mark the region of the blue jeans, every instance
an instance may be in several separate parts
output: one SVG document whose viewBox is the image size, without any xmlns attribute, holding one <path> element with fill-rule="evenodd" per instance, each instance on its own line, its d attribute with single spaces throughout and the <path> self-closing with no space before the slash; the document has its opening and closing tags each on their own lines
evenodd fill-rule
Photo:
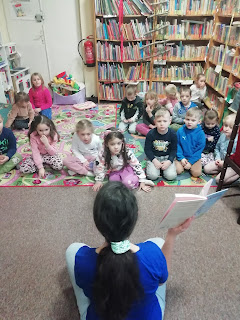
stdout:
<svg viewBox="0 0 240 320">
<path fill-rule="evenodd" d="M 74 272 L 75 258 L 76 254 L 81 247 L 86 246 L 86 244 L 80 243 L 74 243 L 70 245 L 66 251 L 66 258 L 67 266 L 70 278 L 74 291 L 76 298 L 79 311 L 81 320 L 86 320 L 87 312 L 88 307 L 90 303 L 90 300 L 85 295 L 82 289 L 76 284 Z M 162 320 L 163 320 L 164 316 L 165 305 L 166 287 L 166 281 L 163 285 L 159 286 L 155 294 L 156 294 L 159 303 L 162 311 Z M 149 241 L 153 242 L 161 248 L 163 247 L 164 241 L 162 238 L 152 238 L 145 241 Z"/>
<path fill-rule="evenodd" d="M 50 108 L 46 109 L 45 109 L 40 112 L 40 114 L 45 116 L 49 118 L 50 119 L 52 119 L 52 109 Z"/>
</svg>

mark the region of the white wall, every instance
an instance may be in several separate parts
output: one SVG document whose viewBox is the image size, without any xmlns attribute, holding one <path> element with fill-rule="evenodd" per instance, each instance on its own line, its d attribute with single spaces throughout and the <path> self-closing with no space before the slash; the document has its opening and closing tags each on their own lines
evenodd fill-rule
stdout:
<svg viewBox="0 0 240 320">
<path fill-rule="evenodd" d="M 52 1 L 42 0 L 44 16 L 45 16 L 44 25 L 48 56 L 49 60 L 50 72 L 51 79 L 60 72 L 65 71 L 69 74 L 72 74 L 75 79 L 84 82 L 83 65 L 77 50 L 78 43 L 81 38 L 81 32 L 79 12 L 79 0 L 50 0 Z"/>
<path fill-rule="evenodd" d="M 9 42 L 9 36 L 7 28 L 6 20 L 3 6 L 3 0 L 0 0 L 0 32 L 2 37 L 3 43 L 5 43 Z"/>
</svg>

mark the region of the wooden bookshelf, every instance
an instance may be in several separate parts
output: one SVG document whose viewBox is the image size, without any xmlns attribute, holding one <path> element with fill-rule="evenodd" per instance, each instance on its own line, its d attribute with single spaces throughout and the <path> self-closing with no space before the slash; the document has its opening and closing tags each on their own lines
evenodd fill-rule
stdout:
<svg viewBox="0 0 240 320">
<path fill-rule="evenodd" d="M 209 108 L 217 108 L 219 115 L 219 119 L 221 120 L 223 116 L 225 108 L 229 106 L 236 91 L 234 88 L 234 83 L 240 81 L 240 42 L 239 27 L 236 27 L 235 22 L 240 20 L 240 4 L 239 0 L 217 0 L 217 8 L 214 19 L 214 30 L 212 38 L 210 39 L 209 48 L 205 69 L 208 90 L 209 96 L 211 96 L 212 101 L 208 100 L 205 101 L 205 105 Z"/>
<path fill-rule="evenodd" d="M 123 50 L 131 50 L 127 47 L 131 46 L 135 59 L 123 59 L 123 64 L 117 55 L 121 44 L 120 35 L 117 30 L 118 28 L 119 17 L 117 8 L 120 0 L 94 0 L 95 24 L 96 71 L 97 93 L 99 102 L 106 101 L 106 91 L 103 97 L 103 92 L 109 85 L 110 89 L 119 84 L 119 90 L 124 94 L 124 86 L 128 83 L 134 83 L 139 82 L 140 91 L 142 90 L 146 91 L 151 88 L 155 87 L 160 88 L 158 94 L 163 95 L 164 86 L 171 82 L 177 85 L 186 84 L 185 81 L 193 81 L 196 74 L 203 71 L 205 60 L 205 54 L 199 54 L 200 50 L 205 50 L 211 37 L 213 24 L 213 15 L 215 8 L 215 0 L 198 0 L 198 10 L 191 3 L 191 10 L 187 7 L 190 5 L 188 0 L 167 0 L 161 4 L 157 4 L 160 0 L 132 0 L 124 1 L 124 5 L 131 5 L 136 2 L 145 4 L 151 9 L 149 12 L 141 11 L 141 14 L 131 14 L 125 10 L 123 17 L 123 26 L 122 33 L 128 37 L 123 39 Z M 116 80 L 112 75 L 120 63 L 122 67 L 121 71 L 125 74 L 125 79 Z M 163 41 L 163 49 L 172 51 L 161 56 L 157 53 L 160 47 L 159 41 Z M 169 77 L 169 73 L 172 68 L 178 72 L 182 72 L 182 80 L 175 76 Z M 169 24 L 163 34 L 161 31 L 153 31 L 163 24 Z M 166 76 L 155 76 L 162 67 Z M 147 33 L 136 37 L 139 31 L 145 28 Z M 118 58 L 111 59 L 107 56 L 110 52 Z M 191 73 L 191 77 L 183 75 L 186 70 Z M 135 55 L 136 46 L 141 50 Z M 119 101 L 117 96 L 117 99 L 112 98 L 108 101 Z M 149 50 L 140 48 L 148 45 Z M 127 33 L 130 29 L 132 33 L 130 37 Z M 158 63 L 160 60 L 164 60 L 165 64 Z M 115 95 L 111 91 L 111 97 Z M 130 38 L 134 40 L 125 40 Z M 141 58 L 138 57 L 141 52 Z M 183 67 L 185 71 L 181 71 Z"/>
</svg>

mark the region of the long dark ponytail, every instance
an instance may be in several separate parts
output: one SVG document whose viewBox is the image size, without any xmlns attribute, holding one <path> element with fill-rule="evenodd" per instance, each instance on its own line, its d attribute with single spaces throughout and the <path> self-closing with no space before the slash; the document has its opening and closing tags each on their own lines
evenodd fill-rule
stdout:
<svg viewBox="0 0 240 320">
<path fill-rule="evenodd" d="M 93 284 L 93 298 L 96 311 L 101 318 L 105 320 L 124 320 L 134 302 L 142 297 L 143 291 L 139 278 L 139 270 L 136 255 L 129 250 L 125 253 L 121 254 L 116 254 L 112 251 L 110 243 L 125 240 L 129 237 L 136 223 L 138 215 L 138 208 L 136 199 L 132 192 L 120 182 L 109 182 L 99 191 L 94 203 L 94 219 L 96 226 L 100 232 L 105 238 L 109 245 L 101 250 L 97 259 L 97 268 L 95 280 Z"/>
</svg>

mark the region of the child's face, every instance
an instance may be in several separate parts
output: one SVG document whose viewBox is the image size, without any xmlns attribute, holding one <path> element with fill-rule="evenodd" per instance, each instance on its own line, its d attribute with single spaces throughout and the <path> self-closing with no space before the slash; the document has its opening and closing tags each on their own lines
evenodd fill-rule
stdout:
<svg viewBox="0 0 240 320">
<path fill-rule="evenodd" d="M 23 108 L 23 109 L 27 108 L 28 104 L 28 102 L 22 101 L 18 103 L 19 108 Z"/>
<path fill-rule="evenodd" d="M 42 82 L 39 76 L 33 76 L 32 81 L 32 82 L 35 88 L 36 87 L 40 87 L 42 83 Z"/>
<path fill-rule="evenodd" d="M 210 129 L 214 128 L 217 124 L 217 119 L 206 119 L 205 122 L 205 127 L 209 129 Z"/>
<path fill-rule="evenodd" d="M 184 120 L 185 124 L 188 129 L 195 129 L 200 122 L 201 122 L 200 119 L 196 118 L 198 117 L 192 116 L 186 116 Z"/>
<path fill-rule="evenodd" d="M 183 91 L 180 96 L 181 100 L 181 101 L 185 107 L 186 106 L 189 104 L 191 97 L 190 93 L 187 91 Z"/>
<path fill-rule="evenodd" d="M 109 140 L 107 144 L 108 149 L 109 148 L 111 155 L 116 155 L 120 154 L 121 150 L 122 150 L 123 142 L 121 139 L 117 138 L 112 138 L 114 139 Z"/>
<path fill-rule="evenodd" d="M 167 98 L 170 100 L 175 100 L 176 98 L 176 94 L 167 94 Z"/>
<path fill-rule="evenodd" d="M 127 94 L 126 97 L 128 100 L 129 101 L 134 101 L 136 98 L 136 94 L 132 93 L 133 94 Z"/>
<path fill-rule="evenodd" d="M 152 107 L 156 104 L 156 100 L 155 99 L 150 97 L 146 97 L 146 105 L 150 107 Z"/>
<path fill-rule="evenodd" d="M 37 131 L 37 132 L 40 137 L 44 135 L 47 136 L 51 135 L 50 134 L 50 127 L 49 127 L 45 124 L 38 124 L 36 131 Z"/>
<path fill-rule="evenodd" d="M 91 143 L 92 139 L 92 130 L 90 128 L 86 128 L 86 129 L 78 131 L 77 134 L 79 138 L 83 143 L 87 144 Z"/>
<path fill-rule="evenodd" d="M 3 127 L 3 120 L 0 116 L 0 133 L 2 133 Z"/>
<path fill-rule="evenodd" d="M 156 118 L 155 119 L 155 124 L 157 128 L 157 130 L 160 134 L 164 134 L 167 133 L 169 125 L 170 125 L 171 121 L 170 115 L 168 112 L 162 116 L 160 116 Z"/>
<path fill-rule="evenodd" d="M 201 88 L 202 89 L 205 87 L 206 83 L 206 78 L 204 77 L 200 77 L 198 81 L 197 82 L 197 87 Z"/>
<path fill-rule="evenodd" d="M 226 135 L 227 138 L 230 138 L 232 132 L 233 126 L 227 122 L 223 124 L 223 128 L 222 132 Z"/>
</svg>

